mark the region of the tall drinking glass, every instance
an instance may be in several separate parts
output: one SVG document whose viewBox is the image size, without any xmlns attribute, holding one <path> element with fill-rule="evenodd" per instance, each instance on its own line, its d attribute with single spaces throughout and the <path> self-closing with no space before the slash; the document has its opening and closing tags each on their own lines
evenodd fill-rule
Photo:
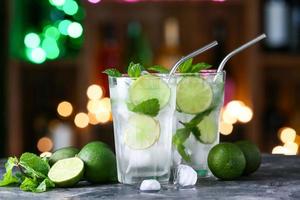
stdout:
<svg viewBox="0 0 300 200">
<path fill-rule="evenodd" d="M 119 182 L 127 184 L 134 184 L 139 183 L 143 180 L 153 178 L 161 182 L 168 182 L 170 175 L 170 169 L 172 161 L 172 124 L 175 113 L 176 91 L 176 82 L 175 78 L 168 79 L 167 75 L 153 74 L 147 74 L 134 79 L 126 76 L 118 77 L 109 77 L 109 85 L 112 108 L 117 165 L 118 177 Z"/>
<path fill-rule="evenodd" d="M 210 176 L 211 174 L 207 165 L 207 157 L 209 152 L 212 147 L 219 143 L 219 128 L 220 110 L 223 105 L 225 76 L 225 71 L 220 72 L 216 72 L 216 70 L 204 70 L 199 73 L 187 74 L 177 74 L 176 110 L 176 122 L 174 123 L 176 131 L 173 136 L 174 151 L 173 152 L 173 165 L 177 165 L 182 163 L 187 164 L 194 168 L 200 177 Z"/>
</svg>

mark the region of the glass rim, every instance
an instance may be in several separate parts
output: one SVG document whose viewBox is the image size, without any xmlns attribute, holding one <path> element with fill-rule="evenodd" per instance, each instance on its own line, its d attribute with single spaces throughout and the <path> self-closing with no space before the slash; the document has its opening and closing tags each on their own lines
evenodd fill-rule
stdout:
<svg viewBox="0 0 300 200">
<path fill-rule="evenodd" d="M 138 77 L 131 77 L 127 74 L 121 74 L 123 75 L 119 77 L 109 76 L 108 76 L 109 78 L 124 79 L 129 79 L 133 80 L 137 79 L 142 76 L 145 75 L 153 75 L 153 78 L 166 78 L 168 77 L 168 73 L 146 73 L 148 74 L 144 74 Z M 171 77 L 173 77 L 172 75 Z"/>
<path fill-rule="evenodd" d="M 198 72 L 188 73 L 183 73 L 177 72 L 173 75 L 177 76 L 192 75 L 218 75 L 216 74 L 222 75 L 227 73 L 225 72 L 227 71 L 223 70 L 219 72 L 218 73 L 217 69 L 208 69 L 206 70 L 202 70 Z"/>
</svg>

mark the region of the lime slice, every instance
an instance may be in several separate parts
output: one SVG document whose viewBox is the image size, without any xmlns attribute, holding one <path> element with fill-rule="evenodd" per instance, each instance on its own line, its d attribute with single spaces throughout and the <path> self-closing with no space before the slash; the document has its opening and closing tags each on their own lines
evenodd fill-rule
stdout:
<svg viewBox="0 0 300 200">
<path fill-rule="evenodd" d="M 215 112 L 214 114 L 214 112 L 209 115 L 204 117 L 203 119 L 197 126 L 200 131 L 200 138 L 201 142 L 206 144 L 210 144 L 214 143 L 217 138 L 218 130 L 218 119 Z"/>
<path fill-rule="evenodd" d="M 57 161 L 51 168 L 48 173 L 48 176 L 50 180 L 54 182 L 56 186 L 63 187 L 67 187 L 74 186 L 83 177 L 84 171 L 84 163 L 81 159 L 77 157 L 72 157 L 74 158 L 68 158 Z"/>
<path fill-rule="evenodd" d="M 213 97 L 213 92 L 209 84 L 203 79 L 199 77 L 194 77 L 188 76 L 190 77 L 185 77 L 178 83 L 177 87 L 176 102 L 177 106 L 182 112 L 190 114 L 196 114 L 204 111 L 211 105 Z"/>
<path fill-rule="evenodd" d="M 125 132 L 125 143 L 132 149 L 140 150 L 142 149 L 146 149 L 150 147 L 159 139 L 160 133 L 160 127 L 158 122 L 153 118 L 145 115 L 135 114 L 129 118 L 128 123 L 128 127 Z"/>
<path fill-rule="evenodd" d="M 155 98 L 159 100 L 160 108 L 162 108 L 168 103 L 170 96 L 170 89 L 166 83 L 160 78 L 156 76 L 150 75 L 145 75 L 140 77 L 131 85 L 131 86 L 129 90 L 130 99 L 132 103 L 136 105 L 139 104 L 144 101 Z"/>
</svg>

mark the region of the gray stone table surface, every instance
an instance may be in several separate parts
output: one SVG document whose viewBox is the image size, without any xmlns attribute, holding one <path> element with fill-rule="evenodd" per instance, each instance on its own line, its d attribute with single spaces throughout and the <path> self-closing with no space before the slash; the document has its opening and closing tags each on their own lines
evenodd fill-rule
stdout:
<svg viewBox="0 0 300 200">
<path fill-rule="evenodd" d="M 262 199 L 266 200 L 273 199 L 300 199 L 300 157 L 296 156 L 287 156 L 263 155 L 262 165 L 259 170 L 250 176 L 233 181 L 220 181 L 212 178 L 210 179 L 200 179 L 194 188 L 186 189 L 180 189 L 173 186 L 172 184 L 164 185 L 161 191 L 153 193 L 146 193 L 138 191 L 138 186 L 132 186 L 119 184 L 107 185 L 88 185 L 84 182 L 74 188 L 59 188 L 43 193 L 36 194 L 27 192 L 22 192 L 16 187 L 0 187 L 0 199 L 21 199 L 39 200 L 46 199 L 119 199 L 124 200 L 147 199 L 226 199 L 247 200 Z M 4 172 L 3 163 L 2 161 L 0 169 L 0 177 Z"/>
</svg>

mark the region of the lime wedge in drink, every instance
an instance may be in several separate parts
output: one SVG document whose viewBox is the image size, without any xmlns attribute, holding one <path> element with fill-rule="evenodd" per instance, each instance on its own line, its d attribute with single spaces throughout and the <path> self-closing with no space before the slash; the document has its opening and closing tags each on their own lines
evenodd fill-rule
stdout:
<svg viewBox="0 0 300 200">
<path fill-rule="evenodd" d="M 166 83 L 159 77 L 151 75 L 145 75 L 140 77 L 131 85 L 131 86 L 129 90 L 129 94 L 131 102 L 136 105 L 139 104 L 144 101 L 155 98 L 159 100 L 160 108 L 162 108 L 168 103 L 170 96 L 170 89 Z"/>
<path fill-rule="evenodd" d="M 184 78 L 178 83 L 177 87 L 176 102 L 177 106 L 182 112 L 190 114 L 196 114 L 205 111 L 211 105 L 213 97 L 213 92 L 209 84 L 203 79 L 199 77 L 195 77 L 189 76 Z"/>
<path fill-rule="evenodd" d="M 210 144 L 214 143 L 217 138 L 218 130 L 218 119 L 215 113 L 213 112 L 209 115 L 204 117 L 203 119 L 197 126 L 200 132 L 200 138 L 201 142 L 206 144 Z"/>
<path fill-rule="evenodd" d="M 74 186 L 83 177 L 84 171 L 84 163 L 81 159 L 77 157 L 72 157 L 74 158 L 68 158 L 57 161 L 51 168 L 48 173 L 48 176 L 50 180 L 54 182 L 56 186 L 63 187 L 67 187 Z"/>
<path fill-rule="evenodd" d="M 146 149 L 150 147 L 159 139 L 160 133 L 160 127 L 158 122 L 153 118 L 145 115 L 135 114 L 129 118 L 128 123 L 128 127 L 125 131 L 125 143 L 132 149 L 140 150 L 142 149 Z"/>
</svg>

